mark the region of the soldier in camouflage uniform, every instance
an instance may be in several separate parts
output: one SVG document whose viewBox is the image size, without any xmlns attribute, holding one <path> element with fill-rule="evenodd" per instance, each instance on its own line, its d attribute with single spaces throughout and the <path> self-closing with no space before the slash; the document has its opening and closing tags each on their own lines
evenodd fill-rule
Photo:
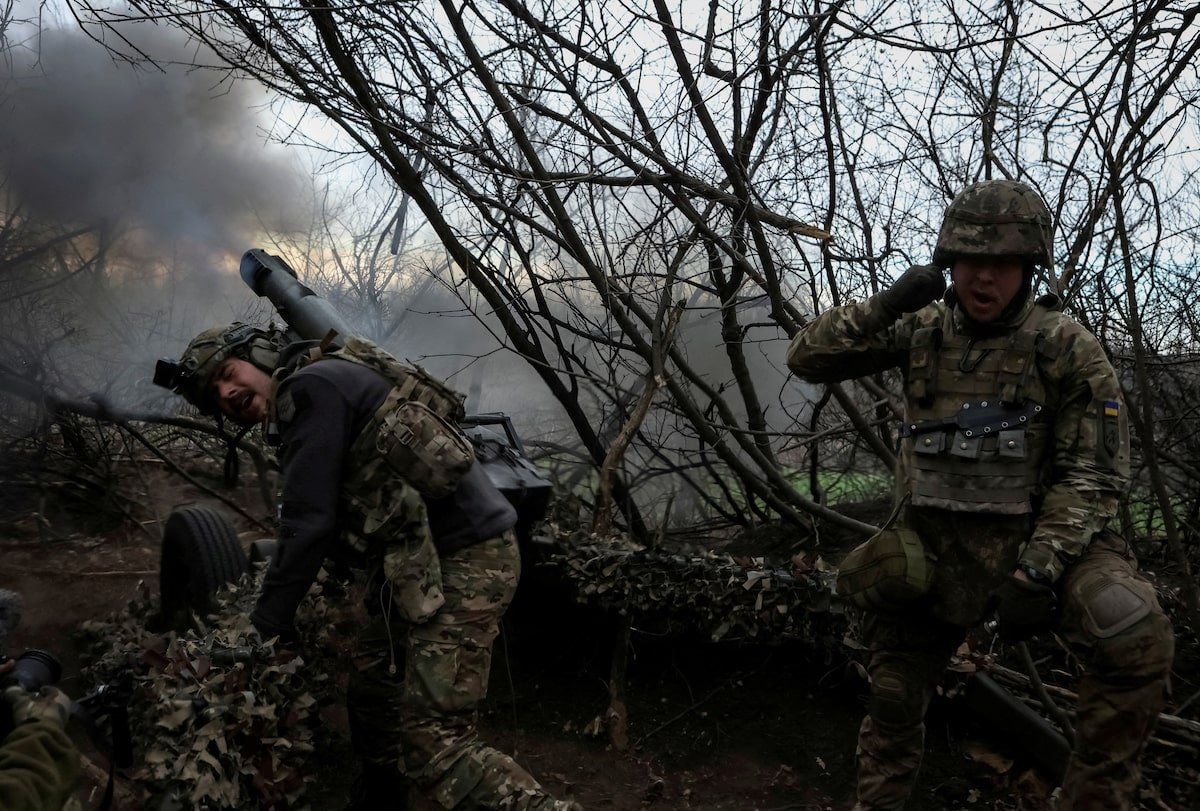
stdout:
<svg viewBox="0 0 1200 811">
<path fill-rule="evenodd" d="M 1129 478 L 1128 426 L 1118 378 L 1095 337 L 1059 310 L 1057 297 L 1032 294 L 1035 266 L 1049 267 L 1052 254 L 1051 215 L 1038 194 L 1025 184 L 1007 180 L 976 183 L 957 195 L 947 210 L 930 266 L 912 267 L 888 289 L 867 300 L 826 311 L 795 336 L 788 353 L 789 369 L 808 382 L 835 382 L 898 367 L 903 371 L 906 409 L 897 474 L 898 524 L 919 534 L 935 570 L 929 594 L 910 607 L 864 615 L 863 631 L 870 654 L 871 699 L 858 744 L 857 809 L 901 809 L 915 780 L 923 751 L 924 717 L 934 684 L 968 629 L 994 612 L 1002 637 L 1015 642 L 1054 628 L 1068 641 L 1087 671 L 1079 686 L 1077 737 L 1062 788 L 1059 809 L 1131 808 L 1140 776 L 1139 757 L 1163 702 L 1174 651 L 1174 637 L 1151 584 L 1139 575 L 1127 542 L 1109 527 Z M 953 286 L 943 297 L 945 268 L 950 268 Z"/>
<path fill-rule="evenodd" d="M 578 804 L 554 800 L 517 762 L 478 739 L 477 707 L 486 694 L 493 645 L 503 613 L 515 594 L 521 562 L 513 532 L 517 514 L 476 463 L 440 498 L 424 498 L 411 484 L 393 473 L 381 458 L 381 425 L 395 414 L 392 405 L 403 393 L 374 368 L 332 351 L 323 362 L 312 362 L 315 341 L 284 346 L 280 337 L 239 323 L 202 332 L 187 347 L 171 387 L 206 412 L 248 426 L 261 422 L 277 450 L 283 476 L 279 549 L 267 571 L 252 622 L 264 637 L 278 636 L 285 645 L 294 639 L 294 613 L 322 567 L 357 570 L 359 585 L 349 592 L 362 598 L 368 612 L 351 654 L 348 706 L 354 747 L 364 767 L 351 808 L 405 808 L 409 779 L 447 808 L 575 809 Z"/>
</svg>

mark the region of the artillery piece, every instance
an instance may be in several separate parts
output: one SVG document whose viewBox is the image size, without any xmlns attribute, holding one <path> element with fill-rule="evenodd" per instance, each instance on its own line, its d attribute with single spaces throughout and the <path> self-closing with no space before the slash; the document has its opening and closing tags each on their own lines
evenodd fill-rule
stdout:
<svg viewBox="0 0 1200 811">
<path fill-rule="evenodd" d="M 202 615 L 212 608 L 212 598 L 223 585 L 239 578 L 254 563 L 272 558 L 278 541 L 270 538 L 255 540 L 246 549 L 229 520 L 219 511 L 203 505 L 185 505 L 173 511 L 165 524 L 160 561 L 160 588 L 163 616 L 169 624 L 187 623 L 191 611 Z M 497 412 L 468 415 L 460 424 L 463 434 L 473 443 L 478 463 L 518 512 L 517 534 L 523 545 L 532 543 L 532 527 L 545 515 L 552 485 L 529 459 L 509 415 Z M 297 274 L 284 260 L 261 249 L 251 249 L 243 255 L 239 270 L 242 279 L 255 294 L 267 298 L 288 327 L 287 334 L 291 340 L 321 340 L 332 331 L 347 337 L 357 334 L 330 303 L 300 281 Z"/>
</svg>

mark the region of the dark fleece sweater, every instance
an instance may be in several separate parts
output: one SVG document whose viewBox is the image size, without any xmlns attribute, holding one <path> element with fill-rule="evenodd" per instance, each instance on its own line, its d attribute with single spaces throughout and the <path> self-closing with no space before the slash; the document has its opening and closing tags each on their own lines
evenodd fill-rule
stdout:
<svg viewBox="0 0 1200 811">
<path fill-rule="evenodd" d="M 392 389 L 389 381 L 370 369 L 345 360 L 330 359 L 301 368 L 281 383 L 279 396 L 289 395 L 295 406 L 289 422 L 279 422 L 281 441 L 278 453 L 283 479 L 278 551 L 267 572 L 252 621 L 264 635 L 292 636 L 294 613 L 327 557 L 338 557 L 340 529 L 346 517 L 340 514 L 340 488 L 347 471 L 349 447 Z M 516 512 L 477 463 L 470 469 L 450 496 L 426 502 L 431 533 L 439 554 L 445 556 L 503 533 L 516 523 Z"/>
</svg>

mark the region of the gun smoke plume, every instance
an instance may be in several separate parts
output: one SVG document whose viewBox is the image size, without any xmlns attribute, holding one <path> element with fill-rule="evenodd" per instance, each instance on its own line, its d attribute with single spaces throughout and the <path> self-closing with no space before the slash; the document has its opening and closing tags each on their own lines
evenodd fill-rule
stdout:
<svg viewBox="0 0 1200 811">
<path fill-rule="evenodd" d="M 11 195 L 34 217 L 78 224 L 138 229 L 164 246 L 182 240 L 208 250 L 239 253 L 250 235 L 261 230 L 260 221 L 283 231 L 301 221 L 299 176 L 277 152 L 265 149 L 256 111 L 266 97 L 246 82 L 225 83 L 217 73 L 179 67 L 203 57 L 176 33 L 158 29 L 142 32 L 135 43 L 164 67 L 119 62 L 79 31 L 51 28 L 34 40 L 35 50 L 12 49 L 0 72 L 0 152 Z"/>
<path fill-rule="evenodd" d="M 76 28 L 22 29 L 18 38 L 10 24 L 0 42 L 0 238 L 0 328 L 8 338 L 0 343 L 0 358 L 9 368 L 57 370 L 36 374 L 59 380 L 62 388 L 81 394 L 103 390 L 112 401 L 132 405 L 155 396 L 146 379 L 156 357 L 178 354 L 192 333 L 214 324 L 251 316 L 255 306 L 236 274 L 237 257 L 266 232 L 283 233 L 308 227 L 309 192 L 302 174 L 282 146 L 268 146 L 262 129 L 268 96 L 261 86 L 190 66 L 205 61 L 206 55 L 177 32 L 154 28 L 124 31 L 134 45 L 158 64 L 122 62 Z M 54 241 L 61 235 L 81 234 L 71 242 Z"/>
</svg>

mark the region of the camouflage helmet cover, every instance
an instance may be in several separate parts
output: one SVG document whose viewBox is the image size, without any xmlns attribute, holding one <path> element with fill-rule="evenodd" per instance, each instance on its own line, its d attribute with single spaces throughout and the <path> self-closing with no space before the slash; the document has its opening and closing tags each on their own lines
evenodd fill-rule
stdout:
<svg viewBox="0 0 1200 811">
<path fill-rule="evenodd" d="M 178 363 L 180 370 L 174 390 L 206 414 L 216 410 L 210 385 L 214 374 L 227 358 L 237 357 L 252 363 L 269 374 L 273 371 L 283 344 L 282 337 L 277 331 L 265 331 L 241 322 L 234 322 L 228 325 L 207 329 L 196 335 L 188 345 Z"/>
<path fill-rule="evenodd" d="M 1051 267 L 1053 252 L 1052 216 L 1046 204 L 1035 190 L 1024 182 L 1009 180 L 989 180 L 975 183 L 960 192 L 947 207 L 933 255 L 933 263 L 940 267 L 950 267 L 959 256 L 1009 256 L 1020 257 L 1043 267 Z"/>
</svg>

